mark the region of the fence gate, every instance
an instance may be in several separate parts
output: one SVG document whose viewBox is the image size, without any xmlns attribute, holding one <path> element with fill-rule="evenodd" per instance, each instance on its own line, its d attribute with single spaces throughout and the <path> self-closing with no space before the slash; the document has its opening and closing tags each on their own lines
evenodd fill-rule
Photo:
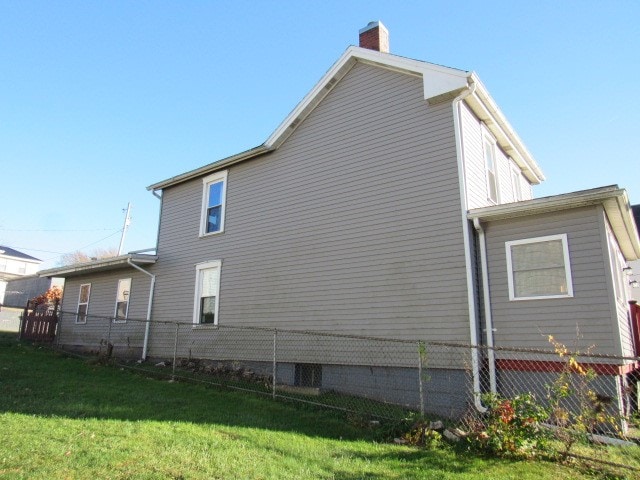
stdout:
<svg viewBox="0 0 640 480">
<path fill-rule="evenodd" d="M 31 301 L 28 301 L 21 318 L 20 333 L 20 339 L 37 342 L 52 343 L 55 337 L 58 321 L 58 313 L 59 307 L 58 303 L 52 304 L 35 304 Z"/>
</svg>

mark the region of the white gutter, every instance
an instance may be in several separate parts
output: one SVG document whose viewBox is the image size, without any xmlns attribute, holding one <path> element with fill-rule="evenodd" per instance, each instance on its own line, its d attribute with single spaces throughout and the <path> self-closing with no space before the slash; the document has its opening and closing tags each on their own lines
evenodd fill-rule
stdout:
<svg viewBox="0 0 640 480">
<path fill-rule="evenodd" d="M 464 91 L 453 100 L 452 104 L 458 168 L 459 186 L 459 191 L 461 199 L 461 215 L 463 234 L 464 249 L 466 272 L 467 296 L 469 316 L 470 335 L 472 359 L 472 369 L 474 397 L 474 405 L 478 411 L 483 412 L 487 410 L 481 403 L 480 371 L 479 352 L 477 346 L 477 316 L 474 291 L 473 270 L 471 259 L 470 231 L 467 213 L 466 179 L 464 165 L 462 134 L 460 123 L 461 114 L 460 105 L 463 99 L 475 92 L 476 87 L 475 83 L 471 83 Z"/>
<path fill-rule="evenodd" d="M 493 326 L 490 299 L 489 281 L 488 274 L 486 250 L 486 240 L 484 230 L 478 217 L 473 219 L 474 226 L 479 235 L 481 266 L 483 297 L 486 334 L 486 338 L 488 350 L 488 360 L 490 384 L 490 389 L 492 393 L 496 393 L 497 389 L 495 360 L 494 342 L 493 333 L 494 331 Z"/>
<path fill-rule="evenodd" d="M 127 263 L 132 267 L 147 275 L 151 277 L 149 296 L 145 327 L 145 331 L 143 343 L 142 360 L 146 360 L 147 353 L 148 347 L 148 342 L 150 330 L 150 324 L 152 304 L 153 300 L 156 277 L 155 275 L 143 269 L 137 265 L 131 262 L 131 259 L 129 258 Z"/>
</svg>

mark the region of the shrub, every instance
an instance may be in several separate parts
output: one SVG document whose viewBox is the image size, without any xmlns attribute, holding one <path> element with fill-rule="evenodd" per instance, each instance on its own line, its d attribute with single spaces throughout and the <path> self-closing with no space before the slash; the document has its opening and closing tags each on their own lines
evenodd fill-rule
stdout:
<svg viewBox="0 0 640 480">
<path fill-rule="evenodd" d="M 487 407 L 486 413 L 471 425 L 471 430 L 467 436 L 468 440 L 474 448 L 499 456 L 506 456 L 530 458 L 538 455 L 546 449 L 549 436 L 548 430 L 542 427 L 541 423 L 547 418 L 547 412 L 536 401 L 533 395 L 526 393 L 507 399 L 495 394 L 488 394 L 483 396 L 483 402 Z"/>
</svg>

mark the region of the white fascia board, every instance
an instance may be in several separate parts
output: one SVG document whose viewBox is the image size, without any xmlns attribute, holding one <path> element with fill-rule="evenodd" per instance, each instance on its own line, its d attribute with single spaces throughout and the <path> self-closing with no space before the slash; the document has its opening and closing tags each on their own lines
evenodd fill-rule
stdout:
<svg viewBox="0 0 640 480">
<path fill-rule="evenodd" d="M 130 267 L 129 260 L 134 263 L 139 264 L 153 264 L 158 260 L 158 256 L 152 255 L 129 254 L 125 255 L 71 265 L 52 269 L 42 270 L 36 273 L 40 277 L 58 277 L 63 278 L 117 268 L 124 267 Z"/>
<path fill-rule="evenodd" d="M 470 81 L 476 85 L 475 95 L 465 100 L 477 116 L 484 122 L 495 137 L 501 147 L 507 154 L 511 156 L 521 169 L 529 181 L 534 184 L 538 184 L 546 179 L 541 168 L 508 121 L 476 73 L 470 73 Z"/>
<path fill-rule="evenodd" d="M 605 211 L 612 229 L 618 241 L 621 250 L 627 261 L 631 261 L 640 259 L 640 240 L 638 232 L 638 228 L 633 217 L 627 192 L 623 189 L 622 194 L 606 200 L 603 204 Z"/>
<path fill-rule="evenodd" d="M 170 186 L 176 184 L 219 170 L 241 161 L 261 155 L 270 151 L 270 149 L 262 145 L 256 147 L 211 163 L 204 166 L 153 184 L 146 188 L 150 191 L 156 191 Z"/>
<path fill-rule="evenodd" d="M 487 222 L 531 215 L 539 215 L 552 212 L 594 205 L 602 205 L 608 218 L 615 236 L 626 259 L 630 261 L 640 258 L 640 241 L 629 203 L 628 195 L 625 190 L 615 185 L 604 187 L 506 204 L 497 205 L 470 210 L 467 215 L 470 220 L 476 219 Z"/>
<path fill-rule="evenodd" d="M 296 106 L 292 111 L 280 124 L 264 143 L 267 148 L 274 149 L 284 142 L 298 126 L 308 115 L 344 76 L 355 64 L 349 49 L 342 55 L 325 74 L 321 79 Z"/>
<path fill-rule="evenodd" d="M 580 191 L 538 198 L 533 199 L 478 208 L 469 210 L 467 217 L 470 219 L 478 218 L 480 220 L 499 220 L 507 218 L 523 216 L 543 213 L 570 208 L 597 204 L 601 204 L 604 200 L 620 194 L 625 191 L 621 189 L 616 185 L 615 185 Z"/>
</svg>

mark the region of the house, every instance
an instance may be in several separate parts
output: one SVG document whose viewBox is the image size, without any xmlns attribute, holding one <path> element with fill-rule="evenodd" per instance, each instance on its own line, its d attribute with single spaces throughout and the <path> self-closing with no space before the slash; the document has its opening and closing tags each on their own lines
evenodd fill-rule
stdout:
<svg viewBox="0 0 640 480">
<path fill-rule="evenodd" d="M 19 308 L 24 308 L 28 301 L 46 292 L 51 288 L 56 287 L 63 289 L 64 285 L 64 279 L 60 278 L 53 278 L 41 277 L 35 274 L 17 278 L 7 281 L 3 305 L 8 307 Z"/>
<path fill-rule="evenodd" d="M 14 279 L 18 279 L 23 277 L 36 274 L 38 267 L 43 261 L 9 247 L 0 245 L 0 305 L 5 304 L 5 294 L 8 282 Z"/>
<path fill-rule="evenodd" d="M 193 356 L 270 363 L 269 351 L 244 349 L 242 339 L 226 350 L 216 340 L 225 327 L 260 327 L 384 338 L 479 345 L 549 348 L 546 334 L 571 344 L 577 324 L 586 342 L 594 343 L 600 353 L 623 356 L 639 355 L 628 316 L 629 291 L 623 272 L 629 262 L 640 258 L 640 243 L 625 190 L 612 186 L 534 200 L 531 188 L 545 179 L 541 169 L 475 73 L 401 57 L 388 53 L 388 31 L 377 21 L 360 31 L 360 47 L 351 46 L 262 145 L 149 186 L 160 199 L 161 211 L 157 248 L 153 255 L 140 252 L 102 261 L 39 272 L 67 278 L 62 309 L 71 313 L 61 324 L 61 343 L 77 347 L 96 344 L 96 317 L 114 318 L 108 334 L 121 335 L 122 345 L 135 345 L 143 357 Z M 322 386 L 356 394 L 354 378 L 363 379 L 374 366 L 387 365 L 386 378 L 409 374 L 416 368 L 414 362 L 367 365 L 349 353 L 335 354 L 305 345 L 305 361 L 291 354 L 290 368 L 279 369 L 279 381 L 291 382 L 304 365 L 316 365 Z M 481 370 L 488 369 L 492 390 L 512 370 L 540 371 L 534 360 L 515 364 L 492 350 L 488 360 L 475 348 L 469 362 L 446 360 L 429 364 L 433 380 L 462 386 L 471 368 L 475 392 L 481 391 Z M 621 359 L 606 372 L 615 389 L 629 381 L 636 362 Z M 166 321 L 192 324 L 178 335 Z M 152 323 L 130 321 L 150 318 Z"/>
</svg>

